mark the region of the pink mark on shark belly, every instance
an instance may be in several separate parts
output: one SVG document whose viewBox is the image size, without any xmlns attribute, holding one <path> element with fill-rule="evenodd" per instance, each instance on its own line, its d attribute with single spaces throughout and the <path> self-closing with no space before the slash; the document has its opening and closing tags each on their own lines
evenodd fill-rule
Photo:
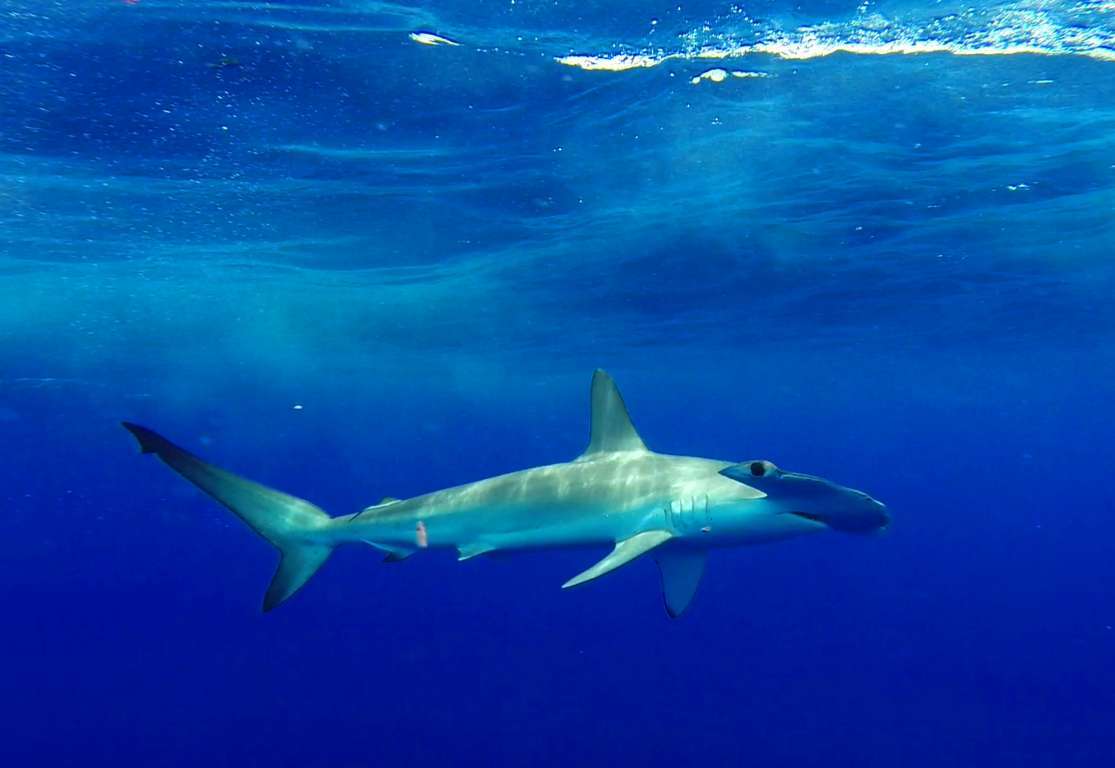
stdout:
<svg viewBox="0 0 1115 768">
<path fill-rule="evenodd" d="M 416 545 L 420 548 L 428 548 L 428 534 L 426 526 L 423 521 L 418 521 L 416 525 L 415 538 Z"/>
</svg>

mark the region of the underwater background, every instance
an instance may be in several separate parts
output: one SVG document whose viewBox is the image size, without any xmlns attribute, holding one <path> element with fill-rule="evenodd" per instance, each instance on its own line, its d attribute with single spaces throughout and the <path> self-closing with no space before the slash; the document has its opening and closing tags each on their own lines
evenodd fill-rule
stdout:
<svg viewBox="0 0 1115 768">
<path fill-rule="evenodd" d="M 0 0 L 0 616 L 0 760 L 11 766 L 487 765 L 1108 766 L 1115 757 L 1115 434 L 1115 5 L 1110 0 L 713 2 L 481 0 L 425 3 Z M 762 458 L 866 491 L 888 504 L 894 523 L 883 537 L 827 536 L 714 553 L 693 606 L 680 621 L 665 618 L 654 565 L 641 561 L 571 593 L 558 586 L 603 553 L 566 550 L 457 562 L 439 551 L 386 567 L 373 549 L 343 547 L 299 595 L 269 615 L 258 610 L 276 554 L 227 512 L 151 459 L 141 459 L 120 420 L 140 421 L 218 464 L 346 515 L 387 495 L 402 497 L 577 455 L 587 443 L 589 377 L 596 366 L 612 373 L 651 449 L 734 460 Z"/>
</svg>

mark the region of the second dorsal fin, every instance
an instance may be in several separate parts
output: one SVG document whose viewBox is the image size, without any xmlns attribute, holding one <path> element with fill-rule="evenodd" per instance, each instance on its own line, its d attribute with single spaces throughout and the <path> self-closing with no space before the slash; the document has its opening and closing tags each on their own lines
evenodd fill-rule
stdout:
<svg viewBox="0 0 1115 768">
<path fill-rule="evenodd" d="M 598 369 L 594 372 L 591 388 L 591 412 L 590 443 L 581 458 L 586 458 L 598 453 L 643 451 L 648 450 L 632 424 L 620 393 L 612 378 L 602 370 Z"/>
</svg>

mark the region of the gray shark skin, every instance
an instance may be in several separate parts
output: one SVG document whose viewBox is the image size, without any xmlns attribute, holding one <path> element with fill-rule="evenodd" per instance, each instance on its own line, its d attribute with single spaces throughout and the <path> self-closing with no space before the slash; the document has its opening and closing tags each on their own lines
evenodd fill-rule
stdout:
<svg viewBox="0 0 1115 768">
<path fill-rule="evenodd" d="M 147 428 L 124 422 L 145 453 L 155 453 L 164 463 L 223 504 L 280 551 L 281 560 L 263 601 L 264 612 L 280 604 L 301 588 L 340 544 L 362 542 L 387 552 L 386 560 L 401 560 L 424 548 L 454 548 L 461 560 L 498 551 L 609 545 L 612 553 L 562 585 L 567 588 L 589 582 L 649 552 L 659 564 L 665 606 L 670 617 L 677 617 L 689 606 L 701 578 L 708 548 L 772 541 L 830 530 L 859 533 L 881 530 L 890 523 L 885 506 L 867 495 L 813 476 L 783 471 L 767 460 L 736 462 L 660 454 L 648 450 L 633 426 L 618 390 L 609 375 L 598 369 L 592 379 L 590 441 L 586 452 L 571 462 L 531 468 L 403 500 L 388 499 L 349 516 L 331 517 L 311 503 L 252 482 L 207 463 Z"/>
</svg>

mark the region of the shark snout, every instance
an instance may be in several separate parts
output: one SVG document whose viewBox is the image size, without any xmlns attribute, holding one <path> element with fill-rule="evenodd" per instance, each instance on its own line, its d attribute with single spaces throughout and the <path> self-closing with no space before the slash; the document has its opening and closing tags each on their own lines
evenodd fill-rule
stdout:
<svg viewBox="0 0 1115 768">
<path fill-rule="evenodd" d="M 873 498 L 869 497 L 874 511 L 877 516 L 878 523 L 875 530 L 880 533 L 884 532 L 888 529 L 891 522 L 891 516 L 885 504 Z"/>
<path fill-rule="evenodd" d="M 831 529 L 849 533 L 871 533 L 885 530 L 892 520 L 886 505 L 861 491 L 836 484 L 822 478 L 806 474 L 783 471 L 769 461 L 758 460 L 734 464 L 720 470 L 720 474 L 761 491 L 781 511 L 827 526 Z"/>
<path fill-rule="evenodd" d="M 834 504 L 831 508 L 821 510 L 816 518 L 835 530 L 859 534 L 875 534 L 884 532 L 890 525 L 891 517 L 886 505 L 866 494 L 858 491 L 850 491 L 850 497 L 843 503 Z"/>
</svg>

